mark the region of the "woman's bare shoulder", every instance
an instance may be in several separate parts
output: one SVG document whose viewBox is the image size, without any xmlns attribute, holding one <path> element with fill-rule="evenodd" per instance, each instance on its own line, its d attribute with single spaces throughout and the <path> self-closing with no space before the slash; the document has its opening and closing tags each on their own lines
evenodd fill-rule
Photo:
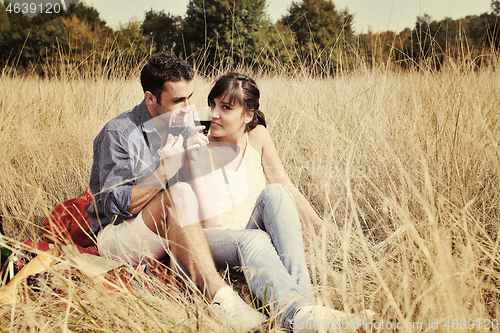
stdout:
<svg viewBox="0 0 500 333">
<path fill-rule="evenodd" d="M 267 142 L 267 141 L 271 139 L 268 130 L 262 125 L 257 125 L 255 128 L 250 131 L 248 135 L 249 137 L 249 142 L 262 156 L 263 148 Z"/>
</svg>

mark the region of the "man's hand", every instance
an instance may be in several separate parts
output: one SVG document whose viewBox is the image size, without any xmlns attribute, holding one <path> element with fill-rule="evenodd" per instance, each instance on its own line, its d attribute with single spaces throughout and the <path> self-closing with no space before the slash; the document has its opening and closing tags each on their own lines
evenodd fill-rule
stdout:
<svg viewBox="0 0 500 333">
<path fill-rule="evenodd" d="M 166 182 L 171 178 L 177 173 L 184 163 L 185 159 L 185 153 L 183 145 L 184 140 L 182 134 L 176 139 L 172 134 L 168 134 L 167 140 L 165 146 L 162 148 L 160 156 L 163 173 Z"/>
</svg>

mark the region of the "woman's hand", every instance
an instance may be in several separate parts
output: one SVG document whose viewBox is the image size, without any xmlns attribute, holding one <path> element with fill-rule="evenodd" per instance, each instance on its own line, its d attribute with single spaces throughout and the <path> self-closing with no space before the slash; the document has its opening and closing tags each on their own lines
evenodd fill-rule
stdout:
<svg viewBox="0 0 500 333">
<path fill-rule="evenodd" d="M 185 161 L 185 157 L 183 143 L 184 140 L 182 134 L 176 139 L 172 134 L 168 134 L 167 140 L 164 147 L 162 148 L 160 156 L 163 175 L 165 179 L 165 183 L 178 172 L 181 168 Z"/>
<path fill-rule="evenodd" d="M 317 231 L 319 231 L 323 222 L 308 201 L 291 181 L 288 176 L 279 157 L 276 149 L 269 133 L 263 126 L 257 126 L 251 133 L 251 138 L 257 142 L 257 146 L 262 148 L 262 165 L 265 176 L 270 184 L 276 183 L 280 183 L 287 189 L 294 199 L 297 206 L 297 210 L 302 222 L 308 227 L 312 227 Z"/>
<path fill-rule="evenodd" d="M 198 126 L 194 128 L 193 128 L 187 140 L 187 148 L 188 150 L 207 145 L 208 143 L 208 138 L 204 135 L 199 132 L 205 128 L 205 126 Z"/>
<path fill-rule="evenodd" d="M 315 212 L 307 207 L 305 207 L 305 211 L 302 215 L 302 218 L 305 225 L 312 228 L 315 232 L 319 234 L 321 230 L 322 226 L 324 222 Z"/>
<path fill-rule="evenodd" d="M 208 149 L 208 138 L 199 132 L 205 126 L 198 126 L 193 129 L 187 141 L 187 155 L 188 163 L 192 173 L 194 173 L 191 177 L 197 177 L 202 176 L 211 172 L 211 166 L 210 155 Z"/>
<path fill-rule="evenodd" d="M 215 195 L 211 178 L 212 167 L 208 142 L 208 138 L 199 132 L 205 126 L 198 126 L 193 129 L 187 141 L 187 157 L 190 174 L 188 179 L 198 200 L 198 216 L 204 228 L 212 228 L 217 225 L 218 217 L 217 206 L 215 200 Z"/>
</svg>

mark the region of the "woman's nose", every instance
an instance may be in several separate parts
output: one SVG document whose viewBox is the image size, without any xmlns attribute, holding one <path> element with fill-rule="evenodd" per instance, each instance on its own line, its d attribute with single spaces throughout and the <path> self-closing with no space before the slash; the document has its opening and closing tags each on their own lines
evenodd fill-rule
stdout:
<svg viewBox="0 0 500 333">
<path fill-rule="evenodd" d="M 211 117 L 214 118 L 218 118 L 219 116 L 218 111 L 217 113 L 217 108 L 215 107 L 211 107 Z"/>
</svg>

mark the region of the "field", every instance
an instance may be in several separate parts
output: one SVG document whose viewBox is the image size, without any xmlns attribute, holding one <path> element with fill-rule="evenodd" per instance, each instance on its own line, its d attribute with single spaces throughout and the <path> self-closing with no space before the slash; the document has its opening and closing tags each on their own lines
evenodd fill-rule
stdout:
<svg viewBox="0 0 500 333">
<path fill-rule="evenodd" d="M 256 80 L 262 92 L 261 107 L 266 116 L 269 130 L 290 177 L 325 220 L 321 232 L 303 230 L 316 302 L 347 311 L 369 308 L 379 315 L 373 332 L 384 322 L 384 332 L 401 331 L 411 332 L 460 330 L 483 331 L 500 319 L 500 113 L 500 73 L 493 67 L 472 70 L 468 65 L 450 63 L 438 72 L 428 69 L 402 71 L 384 66 L 360 69 L 332 77 L 312 78 L 304 74 L 293 76 L 256 74 Z M 0 213 L 5 233 L 14 241 L 41 240 L 41 226 L 46 215 L 61 201 L 81 195 L 88 185 L 92 156 L 92 140 L 106 121 L 140 102 L 142 94 L 138 78 L 108 79 L 95 75 L 80 79 L 43 79 L 33 76 L 5 76 L 0 76 Z M 13 306 L 0 305 L 0 328 L 6 332 L 143 332 L 232 331 L 210 318 L 199 293 L 165 289 L 163 293 L 129 292 L 127 296 L 96 290 L 85 290 L 51 301 L 22 299 Z M 204 105 L 213 79 L 196 77 L 194 103 Z"/>
</svg>

